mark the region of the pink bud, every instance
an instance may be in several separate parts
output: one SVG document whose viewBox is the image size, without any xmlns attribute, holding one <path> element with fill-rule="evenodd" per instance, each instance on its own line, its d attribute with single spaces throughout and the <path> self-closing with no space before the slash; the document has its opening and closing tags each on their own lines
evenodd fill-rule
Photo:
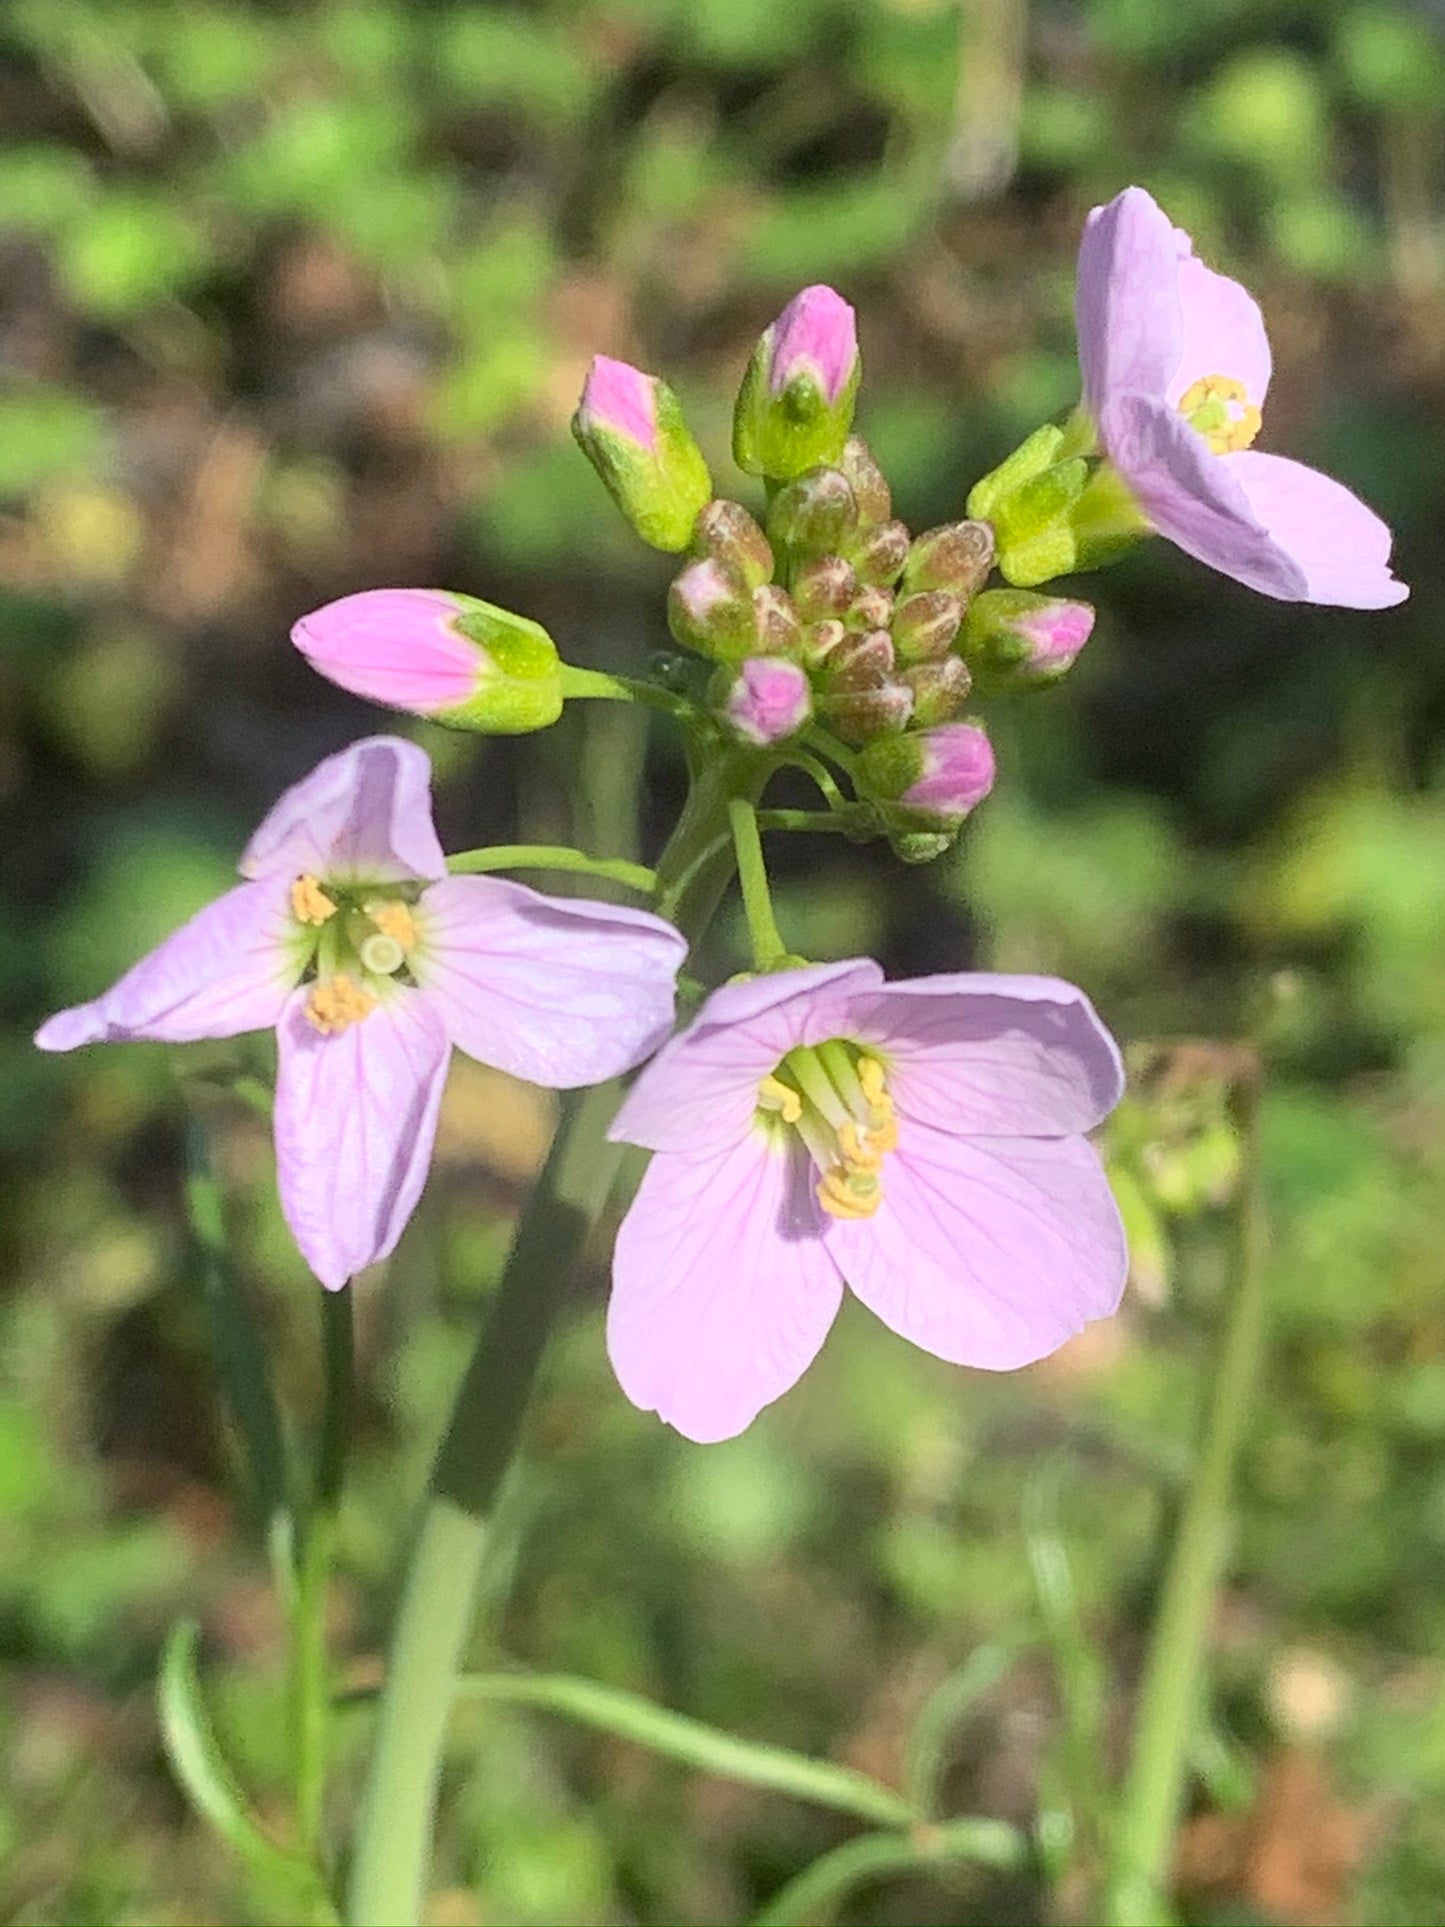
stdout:
<svg viewBox="0 0 1445 1927">
<path fill-rule="evenodd" d="M 743 662 L 725 700 L 724 711 L 734 730 L 748 742 L 762 748 L 795 733 L 807 722 L 812 709 L 809 679 L 798 665 L 784 658 L 753 658 Z"/>
<path fill-rule="evenodd" d="M 625 363 L 599 354 L 592 360 L 576 416 L 578 439 L 584 439 L 602 428 L 623 436 L 650 454 L 655 452 L 658 432 L 655 379 Z"/>
<path fill-rule="evenodd" d="M 995 777 L 995 759 L 988 736 L 974 724 L 960 723 L 939 726 L 922 734 L 916 743 L 921 756 L 920 775 L 898 799 L 904 806 L 947 820 L 960 820 L 990 793 Z"/>
<path fill-rule="evenodd" d="M 462 599 L 438 590 L 395 588 L 360 592 L 332 602 L 300 619 L 290 632 L 295 645 L 316 670 L 343 689 L 381 704 L 427 716 L 466 705 L 475 693 L 485 661 L 477 646 L 454 626 L 465 605 Z"/>
<path fill-rule="evenodd" d="M 968 608 L 959 647 L 982 685 L 994 690 L 1050 683 L 1067 672 L 1092 632 L 1096 613 L 1089 604 L 1007 587 L 978 594 Z"/>
<path fill-rule="evenodd" d="M 1091 634 L 1096 613 L 1090 605 L 1064 600 L 1050 600 L 1042 607 L 1016 619 L 1017 632 L 1031 644 L 1028 666 L 1035 674 L 1050 676 L 1061 673 L 1070 666 Z"/>
<path fill-rule="evenodd" d="M 850 305 L 830 287 L 820 284 L 803 289 L 787 306 L 770 329 L 772 343 L 768 384 L 775 395 L 800 375 L 812 375 L 830 405 L 836 403 L 854 373 L 858 357 L 855 313 Z"/>
</svg>

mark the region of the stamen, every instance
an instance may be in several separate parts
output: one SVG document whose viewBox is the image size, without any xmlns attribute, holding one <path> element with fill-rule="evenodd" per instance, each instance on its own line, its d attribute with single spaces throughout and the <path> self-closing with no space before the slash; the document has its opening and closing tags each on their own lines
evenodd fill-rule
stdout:
<svg viewBox="0 0 1445 1927">
<path fill-rule="evenodd" d="M 882 1168 L 885 1155 L 898 1145 L 898 1126 L 883 1063 L 847 1040 L 834 1037 L 815 1046 L 796 1046 L 758 1086 L 758 1110 L 778 1115 L 785 1124 L 797 1130 L 819 1174 L 815 1194 L 822 1208 L 833 1217 L 852 1220 L 872 1217 L 883 1198 Z"/>
<path fill-rule="evenodd" d="M 1212 373 L 1197 380 L 1178 401 L 1179 410 L 1215 453 L 1220 454 L 1249 448 L 1258 435 L 1262 422 L 1261 410 L 1250 402 L 1244 385 L 1235 378 Z"/>
<path fill-rule="evenodd" d="M 338 1034 L 366 1017 L 376 1006 L 378 1000 L 373 994 L 357 985 L 345 973 L 337 973 L 328 979 L 313 986 L 305 1007 L 305 1019 L 323 1036 Z"/>
<path fill-rule="evenodd" d="M 818 1201 L 826 1212 L 841 1219 L 856 1220 L 874 1216 L 882 1200 L 882 1186 L 878 1179 L 870 1174 L 834 1165 L 824 1173 L 816 1188 Z"/>
<path fill-rule="evenodd" d="M 365 913 L 380 932 L 394 941 L 405 954 L 416 946 L 417 934 L 415 920 L 410 907 L 403 902 L 392 900 L 364 904 Z M 386 974 L 399 966 L 393 964 Z"/>
<path fill-rule="evenodd" d="M 779 1113 L 784 1123 L 790 1125 L 797 1124 L 802 1116 L 802 1105 L 799 1093 L 771 1074 L 762 1079 L 758 1087 L 758 1100 L 761 1108 Z"/>
<path fill-rule="evenodd" d="M 320 926 L 336 913 L 337 906 L 322 889 L 316 877 L 304 872 L 291 884 L 290 899 L 293 914 L 301 924 Z"/>
</svg>

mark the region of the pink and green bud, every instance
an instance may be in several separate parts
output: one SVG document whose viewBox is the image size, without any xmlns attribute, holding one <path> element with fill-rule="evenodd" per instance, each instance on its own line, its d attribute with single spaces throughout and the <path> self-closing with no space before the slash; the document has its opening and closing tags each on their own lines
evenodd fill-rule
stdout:
<svg viewBox="0 0 1445 1927">
<path fill-rule="evenodd" d="M 889 628 L 893 616 L 894 600 L 891 590 L 878 586 L 866 586 L 861 590 L 845 613 L 844 620 L 850 628 L 868 631 Z"/>
<path fill-rule="evenodd" d="M 945 591 L 966 600 L 983 586 L 995 562 L 994 530 L 984 521 L 966 520 L 931 529 L 915 539 L 908 553 L 902 583 L 904 591 Z"/>
<path fill-rule="evenodd" d="M 824 680 L 829 691 L 853 691 L 881 687 L 891 679 L 895 664 L 895 654 L 892 638 L 885 629 L 862 633 L 849 633 L 828 653 L 824 670 Z"/>
<path fill-rule="evenodd" d="M 808 721 L 812 712 L 812 695 L 808 677 L 801 667 L 784 657 L 764 657 L 745 660 L 727 688 L 719 706 L 729 725 L 743 740 L 763 748 L 796 734 Z"/>
<path fill-rule="evenodd" d="M 972 723 L 948 723 L 935 728 L 869 744 L 859 762 L 859 783 L 870 797 L 895 804 L 912 828 L 941 830 L 954 829 L 989 794 L 995 779 L 995 760 L 989 739 L 982 728 Z"/>
<path fill-rule="evenodd" d="M 1096 615 L 1087 603 L 1014 589 L 984 591 L 970 606 L 964 621 L 960 649 L 980 681 L 992 689 L 1053 681 L 1066 673 L 1091 634 Z"/>
<path fill-rule="evenodd" d="M 852 603 L 858 591 L 858 578 L 852 565 L 839 556 L 823 556 L 806 562 L 795 572 L 791 593 L 804 621 L 820 620 L 842 615 Z"/>
<path fill-rule="evenodd" d="M 949 653 L 939 660 L 917 663 L 901 671 L 900 678 L 914 693 L 912 722 L 915 727 L 929 727 L 951 721 L 968 697 L 972 686 L 972 678 L 966 664 L 958 657 Z"/>
<path fill-rule="evenodd" d="M 632 529 L 644 540 L 662 551 L 679 552 L 689 545 L 697 517 L 712 495 L 711 480 L 702 454 L 686 425 L 678 399 L 668 384 L 621 362 L 600 355 L 593 360 L 572 425 L 574 435 Z"/>
<path fill-rule="evenodd" d="M 739 466 L 748 473 L 786 482 L 818 464 L 838 461 L 850 428 L 860 371 L 855 318 L 852 308 L 833 289 L 819 285 L 802 290 L 759 339 L 740 390 L 734 416 L 734 454 Z"/>
<path fill-rule="evenodd" d="M 907 596 L 896 604 L 891 627 L 898 654 L 904 662 L 919 663 L 946 657 L 958 633 L 963 617 L 963 605 L 959 596 L 940 590 L 922 592 Z"/>
<path fill-rule="evenodd" d="M 860 532 L 847 547 L 847 553 L 855 568 L 861 581 L 878 586 L 891 586 L 897 582 L 909 555 L 911 538 L 906 525 L 899 520 L 884 522 L 869 530 Z"/>
<path fill-rule="evenodd" d="M 813 623 L 804 630 L 801 645 L 802 660 L 811 668 L 818 669 L 829 659 L 834 651 L 845 639 L 848 633 L 842 619 L 826 618 Z"/>
<path fill-rule="evenodd" d="M 737 573 L 752 588 L 770 581 L 774 575 L 775 562 L 772 550 L 762 528 L 741 504 L 725 499 L 717 499 L 706 504 L 697 517 L 691 541 L 693 552 L 701 556 L 710 556 Z"/>
<path fill-rule="evenodd" d="M 848 744 L 860 748 L 881 737 L 892 737 L 906 728 L 913 713 L 913 692 L 901 681 L 891 680 L 878 687 L 833 693 L 819 699 L 819 709 L 834 732 Z"/>
<path fill-rule="evenodd" d="M 837 464 L 849 481 L 857 501 L 860 524 L 867 529 L 888 522 L 892 515 L 891 491 L 888 483 L 866 442 L 859 436 L 850 436 L 845 443 Z"/>
<path fill-rule="evenodd" d="M 768 511 L 768 531 L 773 543 L 797 556 L 825 556 L 833 554 L 857 521 L 857 505 L 850 486 L 839 469 L 817 465 L 778 490 Z"/>
<path fill-rule="evenodd" d="M 402 588 L 367 591 L 341 598 L 302 618 L 292 629 L 292 641 L 315 669 L 342 688 L 380 704 L 459 729 L 496 734 L 524 733 L 551 725 L 560 715 L 563 701 L 562 672 L 552 640 L 538 624 L 478 599 L 438 590 Z"/>
<path fill-rule="evenodd" d="M 778 585 L 766 582 L 753 591 L 754 630 L 759 652 L 766 655 L 793 655 L 800 651 L 802 636 L 802 625 L 795 605 L 788 592 Z"/>
<path fill-rule="evenodd" d="M 752 595 L 744 578 L 733 569 L 710 557 L 692 562 L 680 572 L 669 587 L 666 611 L 671 632 L 678 642 L 705 655 L 736 660 L 753 651 L 756 641 Z"/>
</svg>

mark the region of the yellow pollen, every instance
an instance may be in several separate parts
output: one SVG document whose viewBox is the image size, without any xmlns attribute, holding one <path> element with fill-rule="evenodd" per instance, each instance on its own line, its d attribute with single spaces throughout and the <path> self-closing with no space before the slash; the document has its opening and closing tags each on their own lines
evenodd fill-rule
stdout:
<svg viewBox="0 0 1445 1927">
<path fill-rule="evenodd" d="M 410 952 L 415 946 L 417 939 L 416 925 L 410 906 L 398 901 L 382 901 L 364 905 L 365 913 L 380 932 L 395 941 L 404 952 Z"/>
<path fill-rule="evenodd" d="M 323 1036 L 338 1034 L 366 1017 L 376 1006 L 377 1000 L 374 995 L 357 985 L 345 973 L 339 973 L 313 986 L 305 1007 L 306 1020 Z"/>
<path fill-rule="evenodd" d="M 1258 435 L 1262 421 L 1261 410 L 1249 401 L 1245 386 L 1235 378 L 1213 373 L 1196 380 L 1179 400 L 1179 410 L 1217 455 L 1249 448 Z M 1231 413 L 1231 404 L 1240 409 L 1237 415 Z"/>
<path fill-rule="evenodd" d="M 854 1220 L 869 1218 L 875 1214 L 882 1199 L 882 1187 L 876 1178 L 855 1168 L 836 1165 L 823 1174 L 816 1188 L 819 1203 L 828 1214 L 841 1219 Z"/>
<path fill-rule="evenodd" d="M 784 1124 L 796 1124 L 802 1116 L 802 1104 L 798 1093 L 773 1075 L 768 1075 L 762 1079 L 758 1087 L 759 1104 L 762 1108 L 780 1113 Z"/>
<path fill-rule="evenodd" d="M 322 890 L 316 878 L 309 874 L 301 874 L 291 885 L 290 898 L 293 914 L 300 923 L 320 926 L 335 914 L 337 906 Z"/>
</svg>

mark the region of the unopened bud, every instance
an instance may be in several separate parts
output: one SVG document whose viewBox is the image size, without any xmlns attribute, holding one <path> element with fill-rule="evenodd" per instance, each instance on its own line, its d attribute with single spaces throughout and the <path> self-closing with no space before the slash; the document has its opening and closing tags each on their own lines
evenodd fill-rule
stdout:
<svg viewBox="0 0 1445 1927">
<path fill-rule="evenodd" d="M 759 652 L 766 655 L 784 655 L 796 652 L 800 646 L 802 627 L 796 607 L 786 590 L 775 584 L 767 583 L 760 586 L 753 591 L 754 631 Z"/>
<path fill-rule="evenodd" d="M 551 637 L 535 622 L 474 598 L 449 592 L 407 588 L 367 591 L 341 598 L 302 618 L 291 630 L 292 641 L 314 668 L 341 687 L 373 701 L 460 729 L 499 734 L 523 733 L 553 724 L 563 708 L 562 671 Z"/>
<path fill-rule="evenodd" d="M 1013 588 L 986 591 L 972 602 L 964 622 L 960 649 L 980 680 L 994 688 L 1054 681 L 1068 670 L 1092 632 L 1096 612 L 1086 603 Z"/>
<path fill-rule="evenodd" d="M 854 311 L 833 289 L 820 285 L 802 290 L 762 336 L 751 359 L 737 401 L 734 422 L 734 455 L 744 472 L 785 481 L 818 464 L 837 461 L 849 431 L 860 371 Z"/>
<path fill-rule="evenodd" d="M 913 723 L 918 726 L 926 727 L 950 721 L 962 706 L 971 689 L 972 679 L 967 667 L 959 657 L 949 654 L 938 660 L 914 664 L 901 672 L 900 679 L 910 687 L 914 696 Z"/>
<path fill-rule="evenodd" d="M 852 486 L 858 506 L 860 524 L 865 527 L 873 527 L 888 521 L 892 514 L 891 492 L 888 483 L 868 446 L 860 436 L 850 436 L 844 445 L 838 464 Z"/>
<path fill-rule="evenodd" d="M 843 622 L 836 618 L 829 618 L 814 623 L 804 631 L 801 646 L 802 659 L 809 667 L 818 668 L 826 661 L 848 633 Z"/>
<path fill-rule="evenodd" d="M 594 358 L 572 423 L 573 433 L 628 522 L 644 540 L 663 551 L 680 551 L 687 548 L 697 516 L 712 492 L 706 463 L 684 420 L 678 399 L 667 384 L 622 362 L 601 356 Z"/>
<path fill-rule="evenodd" d="M 893 613 L 894 599 L 891 590 L 877 586 L 870 586 L 862 589 L 845 614 L 844 620 L 850 628 L 869 630 L 888 628 Z"/>
<path fill-rule="evenodd" d="M 901 682 L 891 681 L 877 688 L 829 694 L 819 699 L 819 709 L 838 736 L 851 745 L 859 747 L 881 736 L 890 736 L 905 729 L 912 715 L 913 692 Z"/>
<path fill-rule="evenodd" d="M 772 580 L 775 566 L 773 552 L 761 527 L 741 504 L 725 499 L 716 499 L 707 503 L 699 513 L 694 527 L 691 546 L 695 554 L 712 557 L 732 569 L 745 580 L 750 588 Z"/>
<path fill-rule="evenodd" d="M 908 557 L 911 539 L 908 529 L 901 521 L 886 521 L 871 530 L 857 534 L 848 546 L 848 554 L 862 582 L 889 587 L 897 581 Z"/>
<path fill-rule="evenodd" d="M 987 522 L 967 520 L 929 530 L 913 541 L 903 573 L 904 590 L 945 590 L 967 600 L 986 580 L 994 564 L 994 532 Z"/>
<path fill-rule="evenodd" d="M 971 723 L 952 723 L 869 745 L 859 763 L 859 786 L 871 797 L 895 803 L 911 828 L 946 830 L 959 824 L 992 789 L 996 765 L 989 739 L 981 727 Z"/>
<path fill-rule="evenodd" d="M 736 659 L 750 652 L 755 643 L 755 621 L 752 597 L 742 576 L 711 557 L 690 563 L 673 581 L 668 591 L 667 612 L 670 630 L 677 641 L 706 655 Z"/>
<path fill-rule="evenodd" d="M 821 556 L 804 563 L 795 573 L 792 586 L 792 595 L 801 615 L 809 621 L 843 614 L 853 601 L 858 589 L 857 575 L 851 564 L 837 556 Z"/>
<path fill-rule="evenodd" d="M 945 591 L 926 591 L 907 596 L 896 604 L 892 624 L 892 633 L 900 658 L 907 662 L 921 662 L 943 657 L 948 653 L 958 633 L 963 616 L 963 606 L 960 598 Z"/>
<path fill-rule="evenodd" d="M 773 543 L 798 555 L 824 556 L 834 553 L 856 521 L 856 504 L 849 484 L 839 469 L 816 465 L 780 489 L 768 509 L 768 531 Z"/>
<path fill-rule="evenodd" d="M 828 655 L 825 667 L 825 682 L 829 691 L 854 691 L 882 687 L 891 677 L 896 662 L 892 640 L 887 631 L 879 630 L 864 634 L 850 634 L 837 644 Z"/>
<path fill-rule="evenodd" d="M 812 712 L 811 688 L 805 671 L 787 658 L 767 657 L 744 660 L 719 705 L 732 729 L 746 741 L 762 748 L 794 734 L 806 724 Z"/>
</svg>

